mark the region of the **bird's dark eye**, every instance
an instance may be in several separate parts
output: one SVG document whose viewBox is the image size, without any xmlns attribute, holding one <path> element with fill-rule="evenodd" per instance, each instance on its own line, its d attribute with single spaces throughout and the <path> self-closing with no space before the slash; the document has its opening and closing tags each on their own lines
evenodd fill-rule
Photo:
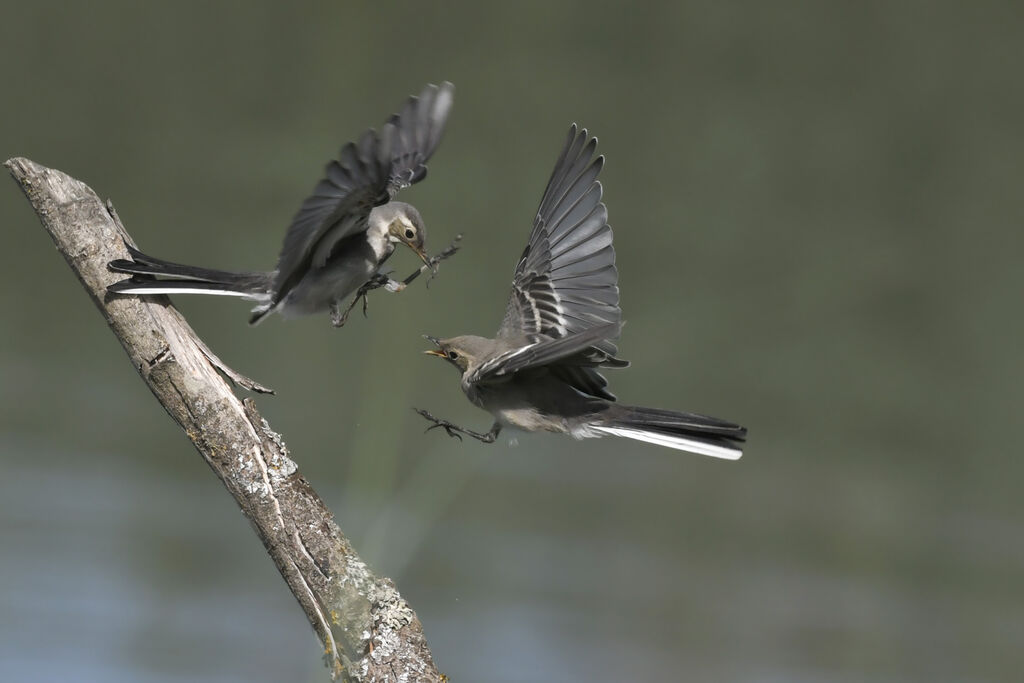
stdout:
<svg viewBox="0 0 1024 683">
<path fill-rule="evenodd" d="M 458 359 L 459 358 L 459 354 L 457 352 L 453 351 L 448 351 L 447 354 L 449 359 L 454 361 Z"/>
<path fill-rule="evenodd" d="M 415 234 L 413 230 L 411 229 L 406 229 L 404 234 L 407 239 L 411 239 L 414 238 Z"/>
</svg>

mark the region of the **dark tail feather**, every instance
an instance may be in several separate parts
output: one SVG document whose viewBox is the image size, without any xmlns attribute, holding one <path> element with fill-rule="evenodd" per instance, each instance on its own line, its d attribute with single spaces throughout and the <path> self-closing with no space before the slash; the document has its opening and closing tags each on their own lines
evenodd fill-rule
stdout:
<svg viewBox="0 0 1024 683">
<path fill-rule="evenodd" d="M 685 451 L 728 459 L 739 459 L 742 454 L 742 444 L 745 440 L 747 431 L 744 427 L 715 418 L 697 414 L 676 412 L 657 409 L 612 404 L 602 416 L 602 421 L 591 426 L 597 431 L 622 437 L 635 439 Z"/>
<path fill-rule="evenodd" d="M 191 293 L 236 296 L 259 301 L 268 300 L 273 274 L 260 272 L 232 272 L 191 266 L 154 258 L 128 246 L 132 260 L 120 259 L 112 261 L 107 265 L 110 270 L 140 276 L 109 285 L 108 291 L 120 294 L 152 294 Z"/>
<path fill-rule="evenodd" d="M 272 301 L 268 299 L 268 300 L 252 310 L 248 325 L 254 326 L 258 324 L 268 315 L 273 311 L 274 307 Z"/>
</svg>

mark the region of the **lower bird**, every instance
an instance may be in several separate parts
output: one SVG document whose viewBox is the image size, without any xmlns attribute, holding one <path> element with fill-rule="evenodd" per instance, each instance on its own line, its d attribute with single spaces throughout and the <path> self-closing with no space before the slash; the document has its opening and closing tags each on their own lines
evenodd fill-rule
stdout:
<svg viewBox="0 0 1024 683">
<path fill-rule="evenodd" d="M 426 228 L 416 207 L 392 199 L 401 190 L 426 177 L 426 163 L 438 147 L 453 101 L 454 87 L 448 82 L 426 86 L 419 96 L 409 97 L 400 112 L 391 116 L 380 131 L 368 129 L 357 142 L 343 145 L 338 159 L 327 164 L 325 175 L 299 209 L 288 230 L 274 271 L 265 272 L 235 272 L 196 267 L 154 258 L 130 247 L 131 258 L 111 261 L 109 269 L 138 276 L 108 286 L 111 293 L 143 295 L 183 293 L 235 296 L 257 303 L 249 322 L 254 324 L 273 311 L 288 317 L 330 310 L 333 324 L 340 326 L 361 295 L 378 286 L 397 292 L 423 269 L 400 283 L 379 272 L 399 244 L 406 245 L 422 259 L 426 268 L 434 268 L 439 258 L 430 259 L 425 250 Z M 355 291 L 357 295 L 348 308 L 342 311 L 342 301 Z M 452 246 L 444 255 L 455 252 Z"/>
<path fill-rule="evenodd" d="M 618 404 L 597 367 L 627 367 L 628 362 L 617 358 L 616 340 L 622 327 L 612 234 L 598 176 L 603 166 L 603 156 L 594 157 L 598 140 L 572 125 L 540 204 L 528 243 L 518 263 L 504 319 L 495 339 L 469 335 L 442 339 L 426 336 L 437 348 L 424 352 L 445 359 L 461 372 L 461 387 L 471 402 L 494 415 L 494 424 L 487 433 L 474 432 L 417 409 L 418 413 L 435 424 L 427 429 L 442 428 L 452 437 L 469 436 L 491 444 L 505 427 L 567 434 L 578 439 L 613 435 L 719 458 L 740 459 L 747 430 L 736 424 L 704 415 Z"/>
</svg>

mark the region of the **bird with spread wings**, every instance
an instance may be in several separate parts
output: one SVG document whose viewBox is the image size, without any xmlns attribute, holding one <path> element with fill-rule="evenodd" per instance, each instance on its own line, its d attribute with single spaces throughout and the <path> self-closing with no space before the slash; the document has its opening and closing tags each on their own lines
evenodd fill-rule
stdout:
<svg viewBox="0 0 1024 683">
<path fill-rule="evenodd" d="M 425 252 L 426 228 L 418 211 L 412 205 L 394 200 L 399 191 L 422 180 L 427 175 L 427 162 L 439 145 L 453 102 L 454 87 L 447 83 L 426 86 L 419 95 L 409 97 L 399 112 L 391 116 L 380 130 L 368 129 L 358 140 L 342 146 L 339 157 L 326 165 L 325 175 L 299 209 L 286 234 L 275 270 L 267 272 L 235 272 L 195 267 L 155 258 L 129 246 L 132 258 L 111 261 L 109 269 L 134 275 L 107 288 L 115 294 L 144 295 L 186 293 L 233 296 L 256 302 L 250 321 L 253 325 L 274 311 L 289 316 L 330 311 L 335 325 L 342 325 L 353 305 L 371 289 L 382 286 L 397 292 L 424 270 L 436 267 L 437 262 L 455 251 L 454 245 L 432 259 Z M 424 261 L 424 267 L 402 282 L 387 277 L 379 271 L 400 243 L 406 245 Z M 342 302 L 353 292 L 358 294 L 347 309 L 342 310 Z"/>
<path fill-rule="evenodd" d="M 572 125 L 545 191 L 526 247 L 516 267 L 510 297 L 502 323 L 494 339 L 470 335 L 441 339 L 427 336 L 438 348 L 425 352 L 445 359 L 461 372 L 461 387 L 471 402 L 493 414 L 495 420 L 490 432 L 478 433 L 437 418 L 422 409 L 418 413 L 453 437 L 469 436 L 492 443 L 504 427 L 569 434 L 578 439 L 613 435 L 721 458 L 739 459 L 747 429 L 726 421 L 702 415 L 618 404 L 607 388 L 607 382 L 598 369 L 626 367 L 629 363 L 616 357 L 622 323 L 612 235 L 598 177 L 604 162 L 603 156 L 594 157 L 598 140 Z"/>
</svg>

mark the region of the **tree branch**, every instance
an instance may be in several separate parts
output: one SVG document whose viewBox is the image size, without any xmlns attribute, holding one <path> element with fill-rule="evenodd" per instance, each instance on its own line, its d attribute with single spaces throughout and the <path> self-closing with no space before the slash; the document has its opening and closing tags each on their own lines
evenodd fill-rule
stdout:
<svg viewBox="0 0 1024 683">
<path fill-rule="evenodd" d="M 243 387 L 268 391 L 227 368 L 213 355 L 164 296 L 146 298 L 107 296 L 106 287 L 118 277 L 106 270 L 108 261 L 128 256 L 123 243 L 132 242 L 109 204 L 105 205 L 91 188 L 67 175 L 20 157 L 5 163 L 38 214 L 40 220 L 102 314 L 147 385 L 224 484 L 254 528 L 322 643 L 332 677 L 353 681 L 403 681 L 431 683 L 445 680 L 434 666 L 419 620 L 389 579 L 374 576 L 354 552 L 321 499 L 297 469 L 279 435 L 273 432 L 249 399 L 239 401 L 217 369 Z"/>
</svg>

